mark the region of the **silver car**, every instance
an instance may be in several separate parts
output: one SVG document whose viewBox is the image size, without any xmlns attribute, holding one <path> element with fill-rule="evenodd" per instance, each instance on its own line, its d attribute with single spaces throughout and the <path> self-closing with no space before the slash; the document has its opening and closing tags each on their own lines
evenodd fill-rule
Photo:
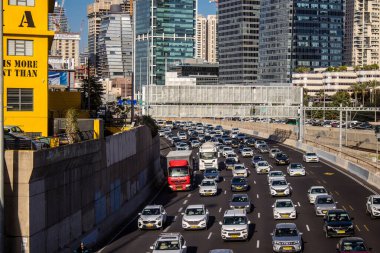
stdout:
<svg viewBox="0 0 380 253">
<path fill-rule="evenodd" d="M 328 210 L 331 210 L 336 209 L 336 203 L 331 195 L 318 195 L 315 200 L 314 204 L 315 214 L 318 216 L 323 216 L 326 214 Z"/>
<path fill-rule="evenodd" d="M 315 153 L 307 153 L 303 155 L 303 161 L 307 163 L 313 162 L 317 162 L 318 164 L 319 160 L 319 156 Z"/>
<path fill-rule="evenodd" d="M 162 233 L 152 246 L 149 248 L 154 251 L 151 252 L 154 253 L 186 253 L 187 251 L 187 247 L 186 242 L 183 237 L 180 233 Z"/>
<path fill-rule="evenodd" d="M 203 179 L 200 185 L 199 186 L 199 194 L 202 196 L 216 196 L 217 194 L 217 184 L 215 180 L 213 179 Z"/>
<path fill-rule="evenodd" d="M 290 163 L 287 168 L 287 174 L 290 176 L 305 176 L 306 174 L 306 172 L 304 166 L 300 163 Z"/>
<path fill-rule="evenodd" d="M 256 149 L 260 146 L 258 145 L 266 145 L 267 143 L 265 141 L 261 140 L 257 140 L 255 143 L 255 147 Z"/>
<path fill-rule="evenodd" d="M 138 226 L 139 229 L 162 229 L 164 226 L 166 222 L 167 218 L 167 214 L 163 206 L 161 205 L 148 205 L 143 209 L 141 213 L 139 213 Z"/>
<path fill-rule="evenodd" d="M 233 194 L 229 204 L 231 209 L 245 209 L 247 213 L 251 212 L 251 202 L 249 196 L 246 194 Z"/>
<path fill-rule="evenodd" d="M 272 204 L 274 220 L 275 219 L 295 219 L 297 218 L 296 205 L 294 205 L 291 199 L 277 199 L 273 205 Z"/>
<path fill-rule="evenodd" d="M 189 205 L 186 209 L 184 213 L 182 213 L 183 217 L 182 218 L 182 228 L 187 230 L 190 229 L 207 229 L 208 222 L 209 218 L 209 212 L 205 207 L 205 205 L 201 204 L 197 205 Z"/>
<path fill-rule="evenodd" d="M 253 150 L 250 148 L 243 148 L 241 152 L 242 157 L 252 157 L 254 154 Z"/>
<path fill-rule="evenodd" d="M 271 196 L 288 196 L 291 194 L 291 190 L 290 185 L 284 178 L 282 179 L 274 179 L 270 182 L 269 186 L 270 188 L 270 192 Z"/>
<path fill-rule="evenodd" d="M 229 210 L 225 211 L 223 219 L 223 222 L 218 223 L 222 226 L 221 231 L 221 236 L 223 240 L 247 240 L 248 238 L 250 221 L 247 218 L 246 213 L 247 212 L 243 209 L 239 210 Z"/>
<path fill-rule="evenodd" d="M 380 217 L 380 195 L 372 195 L 367 198 L 366 209 L 366 211 L 369 215 L 370 213 L 371 218 L 376 218 Z"/>
<path fill-rule="evenodd" d="M 258 174 L 262 174 L 269 173 L 272 168 L 272 166 L 266 161 L 261 161 L 257 162 L 255 167 L 257 175 Z"/>
<path fill-rule="evenodd" d="M 285 179 L 285 174 L 281 171 L 270 171 L 267 176 L 268 182 L 268 183 L 272 183 L 270 182 L 276 179 Z"/>
<path fill-rule="evenodd" d="M 275 252 L 302 252 L 302 247 L 303 243 L 302 238 L 302 233 L 300 232 L 299 231 L 294 223 L 278 223 L 280 224 L 276 224 L 276 226 L 274 230 L 271 234 L 272 238 L 272 244 L 274 253 Z"/>
<path fill-rule="evenodd" d="M 315 200 L 318 195 L 328 195 L 328 193 L 326 189 L 322 186 L 313 186 L 308 190 L 308 194 L 307 194 L 309 202 L 312 204 L 314 204 Z"/>
<path fill-rule="evenodd" d="M 233 177 L 240 176 L 244 177 L 248 177 L 249 173 L 247 168 L 246 168 L 244 164 L 235 164 L 233 169 L 232 171 Z"/>
<path fill-rule="evenodd" d="M 277 148 L 273 148 L 269 151 L 269 155 L 271 158 L 275 158 L 276 154 L 281 153 L 283 152 L 279 149 Z"/>
</svg>

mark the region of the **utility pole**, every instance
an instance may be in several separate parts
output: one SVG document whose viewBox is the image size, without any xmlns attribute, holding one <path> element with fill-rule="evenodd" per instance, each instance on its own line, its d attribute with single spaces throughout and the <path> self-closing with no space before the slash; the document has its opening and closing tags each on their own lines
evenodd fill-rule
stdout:
<svg viewBox="0 0 380 253">
<path fill-rule="evenodd" d="M 343 115 L 342 115 L 343 113 L 342 108 L 342 104 L 340 104 L 339 113 L 340 117 L 339 130 L 339 148 L 341 153 L 342 147 L 342 119 Z"/>
<path fill-rule="evenodd" d="M 304 92 L 303 87 L 301 87 L 300 92 L 301 92 L 300 97 L 301 95 L 301 103 L 299 111 L 300 115 L 299 122 L 299 141 L 302 142 L 303 142 L 304 138 L 304 106 L 304 98 L 303 94 Z"/>
<path fill-rule="evenodd" d="M 0 1 L 0 33 L 1 37 L 0 42 L 0 252 L 4 252 L 4 243 L 5 239 L 4 228 L 4 171 L 5 167 L 4 150 L 4 86 L 3 63 L 4 58 L 3 41 L 4 36 L 3 21 L 3 1 Z"/>
</svg>

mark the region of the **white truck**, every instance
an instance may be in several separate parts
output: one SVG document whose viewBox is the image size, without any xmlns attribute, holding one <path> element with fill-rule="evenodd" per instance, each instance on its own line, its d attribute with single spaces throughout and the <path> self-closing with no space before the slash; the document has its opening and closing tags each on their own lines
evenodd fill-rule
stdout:
<svg viewBox="0 0 380 253">
<path fill-rule="evenodd" d="M 199 170 L 202 171 L 206 169 L 207 168 L 218 168 L 218 156 L 217 147 L 215 143 L 209 142 L 205 142 L 207 143 L 202 144 L 199 149 Z"/>
</svg>

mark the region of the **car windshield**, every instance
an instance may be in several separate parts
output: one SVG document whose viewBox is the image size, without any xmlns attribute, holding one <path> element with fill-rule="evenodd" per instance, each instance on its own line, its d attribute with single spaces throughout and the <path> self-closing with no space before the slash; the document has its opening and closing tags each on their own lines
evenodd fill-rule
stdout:
<svg viewBox="0 0 380 253">
<path fill-rule="evenodd" d="M 300 164 L 291 164 L 290 168 L 293 169 L 300 169 L 304 167 Z"/>
<path fill-rule="evenodd" d="M 157 242 L 155 249 L 158 250 L 178 250 L 180 249 L 179 242 L 177 241 L 161 241 Z"/>
<path fill-rule="evenodd" d="M 205 172 L 207 174 L 216 174 L 217 173 L 217 169 L 213 169 L 215 168 L 211 169 L 206 169 Z"/>
<path fill-rule="evenodd" d="M 236 177 L 232 179 L 232 183 L 244 183 L 247 181 L 243 178 L 239 177 Z"/>
<path fill-rule="evenodd" d="M 328 221 L 334 222 L 335 221 L 349 221 L 350 219 L 347 213 L 330 213 L 328 216 Z"/>
<path fill-rule="evenodd" d="M 160 213 L 160 209 L 158 208 L 146 208 L 142 211 L 142 215 L 159 215 Z"/>
<path fill-rule="evenodd" d="M 258 166 L 268 166 L 268 163 L 266 162 L 260 162 L 259 161 Z"/>
<path fill-rule="evenodd" d="M 232 202 L 248 202 L 248 197 L 246 196 L 236 196 L 232 198 Z"/>
<path fill-rule="evenodd" d="M 227 164 L 232 164 L 236 163 L 235 159 L 231 158 L 227 158 L 226 161 Z"/>
<path fill-rule="evenodd" d="M 245 170 L 245 167 L 240 165 L 237 166 L 236 165 L 234 169 L 237 170 Z"/>
<path fill-rule="evenodd" d="M 172 177 L 181 177 L 186 176 L 190 173 L 188 173 L 188 168 L 186 167 L 174 167 L 169 168 L 169 176 Z"/>
<path fill-rule="evenodd" d="M 272 186 L 282 186 L 287 185 L 287 182 L 283 180 L 276 180 L 272 182 Z"/>
<path fill-rule="evenodd" d="M 252 159 L 256 161 L 262 160 L 262 157 L 260 156 L 256 156 Z"/>
<path fill-rule="evenodd" d="M 327 191 L 323 188 L 313 188 L 311 191 L 312 194 L 314 194 L 327 193 Z"/>
<path fill-rule="evenodd" d="M 274 153 L 280 152 L 280 150 L 278 149 L 272 149 L 271 152 Z"/>
<path fill-rule="evenodd" d="M 268 146 L 266 145 L 259 145 L 259 148 L 262 149 L 268 149 Z"/>
<path fill-rule="evenodd" d="M 279 201 L 276 203 L 276 207 L 279 208 L 286 208 L 293 207 L 293 203 L 290 201 Z"/>
<path fill-rule="evenodd" d="M 279 154 L 277 157 L 280 159 L 287 159 L 288 158 L 287 155 L 283 154 Z"/>
<path fill-rule="evenodd" d="M 276 177 L 283 176 L 283 173 L 281 172 L 271 172 L 270 175 L 270 177 Z"/>
<path fill-rule="evenodd" d="M 246 217 L 242 216 L 236 216 L 232 217 L 224 217 L 224 225 L 243 225 L 247 224 L 247 221 Z"/>
<path fill-rule="evenodd" d="M 298 235 L 298 231 L 296 229 L 290 228 L 283 228 L 279 229 L 276 229 L 275 234 L 276 237 L 289 237 L 296 236 Z"/>
<path fill-rule="evenodd" d="M 201 186 L 214 186 L 215 185 L 215 181 L 211 180 L 206 180 L 201 182 Z"/>
<path fill-rule="evenodd" d="M 373 198 L 373 204 L 380 204 L 380 198 Z"/>
<path fill-rule="evenodd" d="M 230 147 L 224 147 L 223 150 L 226 151 L 232 151 L 232 148 Z"/>
<path fill-rule="evenodd" d="M 216 158 L 216 154 L 213 152 L 201 152 L 200 154 L 200 158 L 203 159 L 212 159 Z"/>
<path fill-rule="evenodd" d="M 316 156 L 316 154 L 314 153 L 306 153 L 306 156 Z"/>
<path fill-rule="evenodd" d="M 202 208 L 188 208 L 185 213 L 190 216 L 193 215 L 203 215 L 204 213 L 204 209 Z"/>
<path fill-rule="evenodd" d="M 363 242 L 364 241 L 345 241 L 342 243 L 341 250 L 344 251 L 351 251 L 355 252 L 359 251 L 367 251 L 367 250 Z"/>
<path fill-rule="evenodd" d="M 248 148 L 243 148 L 244 153 L 245 152 L 248 152 L 252 150 Z"/>
<path fill-rule="evenodd" d="M 327 198 L 323 197 L 324 198 L 318 198 L 318 199 L 317 203 L 320 204 L 333 204 L 334 202 L 334 200 L 332 198 L 328 197 Z"/>
</svg>

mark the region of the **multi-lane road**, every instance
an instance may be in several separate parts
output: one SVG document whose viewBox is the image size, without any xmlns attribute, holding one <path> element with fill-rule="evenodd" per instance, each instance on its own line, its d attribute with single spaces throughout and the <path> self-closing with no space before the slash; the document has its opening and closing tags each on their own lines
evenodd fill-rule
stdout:
<svg viewBox="0 0 380 253">
<path fill-rule="evenodd" d="M 220 190 L 218 195 L 214 197 L 200 197 L 196 189 L 190 192 L 171 192 L 164 188 L 155 198 L 153 204 L 163 204 L 170 217 L 170 223 L 165 227 L 164 232 L 181 232 L 188 245 L 188 253 L 207 253 L 210 249 L 223 248 L 233 249 L 235 253 L 256 252 L 272 252 L 271 233 L 276 223 L 288 221 L 274 221 L 272 207 L 275 199 L 270 196 L 266 175 L 258 175 L 254 172 L 250 158 L 240 158 L 250 169 L 251 173 L 248 179 L 251 187 L 248 193 L 254 206 L 253 211 L 247 215 L 251 223 L 249 240 L 245 242 L 223 242 L 220 235 L 221 226 L 217 223 L 222 220 L 224 211 L 229 208 L 229 200 L 233 194 L 230 190 L 231 171 L 222 170 L 223 181 L 218 184 Z M 354 223 L 356 230 L 356 235 L 364 238 L 368 246 L 372 248 L 374 253 L 380 252 L 380 220 L 372 220 L 365 214 L 365 205 L 366 197 L 376 192 L 359 180 L 343 172 L 332 164 L 328 164 L 323 161 L 319 163 L 304 163 L 307 173 L 305 177 L 287 177 L 288 182 L 292 185 L 293 191 L 291 198 L 297 206 L 297 219 L 288 222 L 294 222 L 303 234 L 304 246 L 304 252 L 308 253 L 333 252 L 339 239 L 331 238 L 327 239 L 322 229 L 323 223 L 321 217 L 316 217 L 312 205 L 307 202 L 307 190 L 314 185 L 323 185 L 333 195 L 338 207 L 347 210 L 354 219 Z M 128 226 L 117 232 L 117 236 L 113 242 L 103 248 L 100 252 L 118 252 L 139 253 L 152 252 L 149 248 L 155 241 L 162 231 L 138 231 L 137 226 L 137 220 L 132 220 Z M 208 230 L 198 231 L 183 231 L 181 227 L 181 214 L 188 204 L 205 204 L 210 213 L 210 224 Z M 290 156 L 290 162 L 302 162 L 302 153 L 296 150 L 278 143 L 269 142 L 270 147 L 278 147 Z M 272 165 L 275 170 L 286 172 L 286 166 L 276 166 L 273 159 L 269 158 L 268 153 L 262 156 Z M 161 138 L 161 151 L 164 156 L 172 149 L 166 139 Z M 197 179 L 199 183 L 202 177 L 200 172 L 197 172 Z"/>
</svg>

